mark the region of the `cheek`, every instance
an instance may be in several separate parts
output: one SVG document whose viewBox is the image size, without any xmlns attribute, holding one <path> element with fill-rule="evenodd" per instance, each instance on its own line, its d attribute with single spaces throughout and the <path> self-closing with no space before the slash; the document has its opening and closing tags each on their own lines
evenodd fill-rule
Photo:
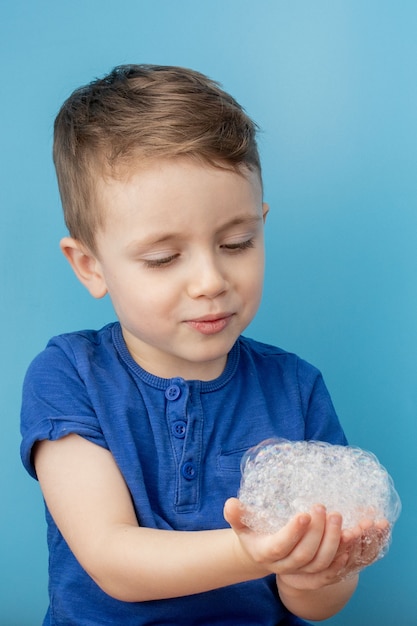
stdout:
<svg viewBox="0 0 417 626">
<path fill-rule="evenodd" d="M 123 276 L 109 273 L 106 281 L 109 295 L 118 318 L 135 313 L 136 315 L 142 301 L 141 294 L 143 291 L 137 281 L 130 278 L 125 272 Z"/>
<path fill-rule="evenodd" d="M 174 308 L 179 298 L 178 288 L 174 279 L 170 280 L 161 280 L 159 276 L 154 276 L 150 275 L 131 286 L 130 292 L 128 299 L 130 306 L 148 317 L 152 316 L 153 320 L 157 316 L 161 315 L 164 317 L 168 317 L 170 313 Z"/>
<path fill-rule="evenodd" d="M 252 277 L 252 292 L 254 300 L 259 304 L 262 296 L 264 280 L 264 260 L 260 259 L 258 263 L 254 269 Z"/>
<path fill-rule="evenodd" d="M 252 259 L 250 263 L 246 263 L 241 269 L 241 273 L 242 281 L 246 283 L 249 289 L 255 291 L 261 291 L 262 289 L 264 277 L 264 259 L 263 255 L 259 255 Z"/>
</svg>

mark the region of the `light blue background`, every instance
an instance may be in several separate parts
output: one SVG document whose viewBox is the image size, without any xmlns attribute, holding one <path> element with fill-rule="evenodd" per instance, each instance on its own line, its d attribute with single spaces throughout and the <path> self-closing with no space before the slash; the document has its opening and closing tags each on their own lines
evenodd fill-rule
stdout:
<svg viewBox="0 0 417 626">
<path fill-rule="evenodd" d="M 387 557 L 363 573 L 358 591 L 346 610 L 327 623 L 342 626 L 411 626 L 417 623 L 417 508 L 416 504 L 417 344 L 417 3 L 413 0 L 118 0 L 5 0 L 0 8 L 1 118 L 0 217 L 2 282 L 0 292 L 2 340 L 1 402 L 0 626 L 37 626 L 47 605 L 47 562 L 43 508 L 37 484 L 20 467 L 18 426 L 21 382 L 28 363 L 53 334 L 85 327 L 98 327 L 114 318 L 109 303 L 94 301 L 75 280 L 60 253 L 57 240 L 65 233 L 50 154 L 53 119 L 60 105 L 74 88 L 124 62 L 144 62 L 190 66 L 214 77 L 242 103 L 262 128 L 260 139 L 267 201 L 272 205 L 267 224 L 268 267 L 263 305 L 249 334 L 296 352 L 321 368 L 351 443 L 374 451 L 393 476 L 403 502 L 403 513 L 394 531 L 394 541 Z"/>
</svg>

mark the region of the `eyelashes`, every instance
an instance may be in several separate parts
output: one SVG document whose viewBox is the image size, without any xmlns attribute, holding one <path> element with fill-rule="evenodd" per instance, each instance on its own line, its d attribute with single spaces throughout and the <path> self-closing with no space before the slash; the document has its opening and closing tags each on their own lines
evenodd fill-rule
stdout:
<svg viewBox="0 0 417 626">
<path fill-rule="evenodd" d="M 174 253 L 176 254 L 169 255 L 165 257 L 153 259 L 144 259 L 143 262 L 145 268 L 150 269 L 156 269 L 161 268 L 168 267 L 174 263 L 176 259 L 180 258 L 180 253 Z M 225 251 L 231 254 L 231 255 L 238 254 L 254 247 L 254 241 L 252 238 L 247 240 L 240 242 L 225 244 L 220 245 L 220 249 Z"/>
<path fill-rule="evenodd" d="M 222 245 L 221 248 L 224 249 L 232 251 L 241 251 L 252 248 L 254 247 L 254 243 L 253 239 L 250 239 L 245 241 L 236 243 L 226 244 Z"/>
<path fill-rule="evenodd" d="M 158 268 L 170 265 L 175 259 L 179 257 L 179 254 L 175 254 L 162 258 L 152 259 L 148 259 L 143 261 L 145 268 L 154 269 L 154 268 Z"/>
</svg>

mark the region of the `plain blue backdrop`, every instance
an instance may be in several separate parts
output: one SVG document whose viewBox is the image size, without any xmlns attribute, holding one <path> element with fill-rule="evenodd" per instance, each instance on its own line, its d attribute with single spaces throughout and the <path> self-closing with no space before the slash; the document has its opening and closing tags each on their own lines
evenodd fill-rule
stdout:
<svg viewBox="0 0 417 626">
<path fill-rule="evenodd" d="M 50 153 L 53 119 L 60 105 L 74 88 L 106 72 L 118 63 L 137 62 L 185 65 L 199 70 L 216 79 L 242 103 L 261 128 L 260 145 L 264 169 L 265 198 L 272 207 L 267 223 L 267 271 L 263 305 L 247 334 L 298 353 L 321 368 L 351 443 L 373 451 L 393 476 L 404 506 L 388 556 L 363 573 L 358 591 L 346 609 L 327 623 L 337 626 L 410 626 L 417 624 L 417 460 L 417 181 L 417 3 L 413 0 L 181 0 L 5 0 L 0 9 L 1 118 L 0 183 L 1 286 L 0 301 L 2 348 L 0 409 L 1 413 L 0 626 L 40 626 L 47 603 L 47 559 L 43 507 L 38 485 L 24 473 L 19 460 L 19 415 L 21 382 L 29 362 L 53 334 L 86 327 L 98 327 L 115 318 L 108 301 L 95 302 L 77 282 L 59 251 L 58 241 L 65 233 Z"/>
</svg>

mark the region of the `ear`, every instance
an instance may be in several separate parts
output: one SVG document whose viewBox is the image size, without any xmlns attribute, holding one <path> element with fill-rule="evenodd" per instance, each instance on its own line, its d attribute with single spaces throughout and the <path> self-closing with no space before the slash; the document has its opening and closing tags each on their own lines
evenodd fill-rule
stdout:
<svg viewBox="0 0 417 626">
<path fill-rule="evenodd" d="M 80 282 L 85 286 L 94 298 L 101 298 L 105 296 L 107 292 L 107 287 L 101 269 L 100 263 L 94 254 L 85 246 L 75 239 L 70 237 L 64 237 L 60 243 L 60 247 L 64 255 L 67 259 Z"/>
<path fill-rule="evenodd" d="M 269 211 L 269 205 L 267 203 L 263 203 L 262 207 L 263 211 L 263 222 L 265 223 L 267 215 Z"/>
</svg>

